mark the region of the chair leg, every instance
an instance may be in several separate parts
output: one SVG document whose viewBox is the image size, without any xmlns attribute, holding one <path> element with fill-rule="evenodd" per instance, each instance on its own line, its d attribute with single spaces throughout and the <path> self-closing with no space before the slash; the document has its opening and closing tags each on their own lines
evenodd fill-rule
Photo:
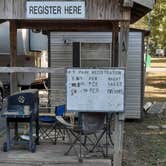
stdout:
<svg viewBox="0 0 166 166">
<path fill-rule="evenodd" d="M 80 139 L 78 139 L 78 142 L 82 144 L 81 145 L 85 148 L 85 150 L 89 152 L 89 150 L 86 146 L 85 141 L 90 138 L 86 135 L 85 134 L 86 139 L 85 139 L 83 144 L 81 140 L 82 135 L 81 134 Z M 75 138 L 78 137 L 79 134 L 75 134 L 72 130 L 71 133 Z"/>
<path fill-rule="evenodd" d="M 82 154 L 82 141 L 81 137 L 82 139 L 81 135 L 81 131 L 79 134 L 80 141 L 79 139 L 80 143 L 80 149 L 79 158 L 79 162 L 82 163 L 83 161 Z M 84 142 L 85 141 L 87 140 L 84 140 Z M 86 139 L 86 135 L 85 138 Z M 86 142 L 83 143 L 84 144 Z"/>
<path fill-rule="evenodd" d="M 95 144 L 90 151 L 91 152 L 95 151 L 94 150 L 97 146 L 102 138 L 106 131 L 104 129 L 103 131 Z"/>
<path fill-rule="evenodd" d="M 62 138 L 62 140 L 65 140 L 65 129 L 57 128 L 56 135 L 57 140 L 58 138 Z"/>
<path fill-rule="evenodd" d="M 55 134 L 54 132 L 55 136 L 54 141 L 55 145 L 57 142 L 57 135 L 56 137 L 57 130 L 55 126 L 54 130 Z"/>
<path fill-rule="evenodd" d="M 79 139 L 80 139 L 80 135 L 79 134 L 71 144 L 69 148 L 65 153 L 65 155 L 68 155 L 71 150 Z"/>
<path fill-rule="evenodd" d="M 69 134 L 68 130 L 66 130 L 67 133 L 69 137 L 69 142 L 70 140 L 71 144 L 69 148 L 65 153 L 65 155 L 68 155 L 69 153 L 72 149 L 73 148 L 75 152 L 76 156 L 77 154 L 78 160 L 81 164 L 83 162 L 82 153 L 82 148 L 83 146 L 88 153 L 89 151 L 89 150 L 86 146 L 86 142 L 88 138 L 89 140 L 88 136 L 85 135 L 84 142 L 82 142 L 82 136 L 83 135 L 79 134 L 74 133 L 71 129 L 70 133 Z M 79 143 L 79 149 L 80 147 L 79 152 L 79 154 L 76 150 L 75 145 L 78 141 Z M 71 137 L 70 134 L 71 133 L 73 136 L 74 137 L 75 137 L 74 141 L 73 142 Z"/>
<path fill-rule="evenodd" d="M 104 135 L 105 133 L 106 135 L 106 155 L 104 152 L 104 148 L 102 151 L 103 156 L 108 156 L 108 141 L 109 141 L 111 145 L 115 145 L 114 144 L 111 137 L 111 133 L 109 129 L 109 128 L 106 127 L 100 135 L 98 139 L 97 137 L 97 140 L 95 144 L 90 151 L 91 152 L 93 152 L 96 147 L 98 147 L 100 141 Z"/>
<path fill-rule="evenodd" d="M 39 127 L 40 137 L 41 138 L 42 137 L 44 139 L 49 139 L 50 141 L 55 143 L 56 145 L 57 139 L 57 131 L 56 126 L 52 126 L 51 129 L 47 127 L 43 128 L 45 127 Z M 51 134 L 54 133 L 53 135 Z"/>
</svg>

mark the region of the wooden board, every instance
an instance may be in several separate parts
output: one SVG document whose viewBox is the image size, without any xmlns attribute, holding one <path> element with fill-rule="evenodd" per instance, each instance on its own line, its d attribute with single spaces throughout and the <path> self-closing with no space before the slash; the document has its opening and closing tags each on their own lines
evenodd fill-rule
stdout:
<svg viewBox="0 0 166 166">
<path fill-rule="evenodd" d="M 86 8 L 85 6 L 86 18 L 84 19 L 89 20 L 119 20 L 130 19 L 128 18 L 124 18 L 124 13 L 125 11 L 123 9 L 123 1 L 111 0 L 85 0 Z M 26 0 L 0 0 L 0 19 L 26 19 Z M 36 1 L 38 0 L 34 0 L 34 2 Z M 42 1 L 44 0 L 39 0 Z M 63 1 L 65 0 L 60 0 Z M 50 0 L 46 0 L 48 1 Z"/>
</svg>

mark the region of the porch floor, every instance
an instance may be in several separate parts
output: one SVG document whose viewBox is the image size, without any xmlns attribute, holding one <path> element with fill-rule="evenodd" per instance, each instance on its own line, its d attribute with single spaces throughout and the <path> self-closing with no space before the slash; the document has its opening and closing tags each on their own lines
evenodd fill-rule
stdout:
<svg viewBox="0 0 166 166">
<path fill-rule="evenodd" d="M 0 166 L 47 166 L 51 166 L 60 164 L 62 166 L 74 166 L 78 165 L 85 166 L 111 166 L 111 158 L 104 158 L 101 154 L 97 154 L 98 152 L 89 155 L 85 154 L 87 156 L 83 159 L 83 163 L 79 163 L 77 157 L 73 151 L 67 156 L 63 155 L 69 146 L 70 145 L 66 142 L 58 141 L 56 145 L 51 142 L 40 142 L 40 145 L 38 145 L 35 153 L 32 153 L 27 150 L 24 146 L 18 147 L 18 145 L 13 147 L 10 151 L 6 152 L 2 152 L 2 147 L 5 140 L 5 138 L 4 133 L 0 138 L 0 146 L 1 150 L 0 153 Z M 79 152 L 79 146 L 77 149 L 78 149 Z"/>
</svg>

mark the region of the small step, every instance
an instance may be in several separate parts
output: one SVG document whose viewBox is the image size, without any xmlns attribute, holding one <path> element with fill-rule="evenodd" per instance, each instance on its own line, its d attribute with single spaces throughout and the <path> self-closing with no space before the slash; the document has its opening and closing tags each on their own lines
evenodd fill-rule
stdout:
<svg viewBox="0 0 166 166">
<path fill-rule="evenodd" d="M 155 130 L 161 128 L 158 126 L 154 125 L 150 125 L 146 127 L 149 129 Z"/>
<path fill-rule="evenodd" d="M 165 103 L 163 102 L 157 102 L 155 103 L 154 103 L 148 111 L 149 114 L 161 114 L 163 111 L 165 107 Z"/>
</svg>

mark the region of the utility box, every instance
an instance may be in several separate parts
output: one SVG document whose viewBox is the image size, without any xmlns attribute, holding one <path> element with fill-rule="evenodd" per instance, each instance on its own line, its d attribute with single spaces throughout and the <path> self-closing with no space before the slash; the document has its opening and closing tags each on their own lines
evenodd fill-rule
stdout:
<svg viewBox="0 0 166 166">
<path fill-rule="evenodd" d="M 146 56 L 146 68 L 150 68 L 151 66 L 151 57 L 148 53 Z"/>
</svg>

